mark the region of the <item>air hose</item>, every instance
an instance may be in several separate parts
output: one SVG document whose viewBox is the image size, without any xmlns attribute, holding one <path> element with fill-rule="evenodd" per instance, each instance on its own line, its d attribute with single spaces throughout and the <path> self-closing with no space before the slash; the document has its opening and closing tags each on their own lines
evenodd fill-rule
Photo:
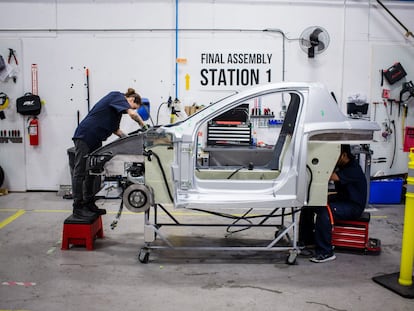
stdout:
<svg viewBox="0 0 414 311">
<path fill-rule="evenodd" d="M 393 154 L 390 166 L 390 170 L 391 169 L 394 163 L 395 158 L 396 154 L 396 140 L 397 142 L 396 131 L 395 122 L 393 119 L 391 122 L 392 126 L 393 124 L 394 141 L 393 150 Z"/>
</svg>

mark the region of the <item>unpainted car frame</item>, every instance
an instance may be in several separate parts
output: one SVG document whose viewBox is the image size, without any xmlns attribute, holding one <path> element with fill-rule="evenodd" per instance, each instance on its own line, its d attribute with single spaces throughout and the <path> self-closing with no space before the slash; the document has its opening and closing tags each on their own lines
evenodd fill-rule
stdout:
<svg viewBox="0 0 414 311">
<path fill-rule="evenodd" d="M 297 244 L 297 214 L 303 206 L 326 206 L 329 179 L 338 158 L 341 144 L 369 144 L 373 139 L 374 132 L 380 129 L 377 123 L 366 120 L 349 118 L 342 113 L 333 97 L 322 84 L 285 82 L 260 86 L 233 95 L 210 105 L 178 123 L 152 128 L 145 132 L 138 132 L 108 144 L 91 153 L 89 160 L 90 173 L 107 176 L 118 176 L 122 192 L 122 200 L 119 213 L 112 224 L 113 229 L 118 222 L 124 204 L 131 212 L 145 212 L 144 237 L 145 246 L 140 250 L 138 257 L 141 262 L 148 263 L 150 251 L 156 249 L 238 250 L 289 251 L 286 263 L 293 264 L 300 250 Z M 252 100 L 275 96 L 280 94 L 286 108 L 284 120 L 278 131 L 277 140 L 263 153 L 255 153 L 256 158 L 248 158 L 248 163 L 241 162 L 236 165 L 200 165 L 200 131 L 215 118 Z M 232 219 L 230 224 L 212 223 L 208 226 L 220 226 L 235 227 L 237 232 L 254 227 L 275 227 L 277 232 L 265 246 L 210 247 L 206 246 L 177 246 L 160 231 L 162 226 L 205 226 L 205 224 L 189 224 L 178 221 L 164 205 L 171 205 L 175 208 L 192 209 Z M 172 222 L 160 222 L 157 213 L 160 207 Z M 287 215 L 292 215 L 291 223 L 286 227 L 283 219 Z M 288 237 L 289 245 L 277 246 L 282 239 Z M 248 209 L 240 217 L 229 212 Z M 268 223 L 277 216 L 283 220 L 279 224 Z M 256 210 L 265 211 L 258 217 L 249 213 Z M 155 243 L 158 237 L 162 238 L 163 245 Z M 245 146 L 250 152 L 257 147 Z M 150 208 L 154 209 L 154 216 L 150 217 Z M 292 239 L 288 232 L 294 233 Z"/>
</svg>

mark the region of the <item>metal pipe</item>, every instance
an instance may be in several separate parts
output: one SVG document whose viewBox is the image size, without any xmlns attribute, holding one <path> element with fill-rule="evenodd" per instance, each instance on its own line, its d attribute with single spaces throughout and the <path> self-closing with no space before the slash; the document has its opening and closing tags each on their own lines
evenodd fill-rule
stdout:
<svg viewBox="0 0 414 311">
<path fill-rule="evenodd" d="M 175 99 L 178 99 L 178 61 L 177 63 L 178 56 L 178 0 L 176 0 L 176 5 L 175 3 L 176 8 L 175 13 Z"/>
<path fill-rule="evenodd" d="M 380 4 L 386 11 L 394 19 L 406 32 L 405 36 L 407 37 L 411 36 L 414 37 L 412 32 L 396 17 L 380 0 L 376 0 L 378 4 Z"/>
<path fill-rule="evenodd" d="M 278 29 L 244 29 L 222 28 L 212 28 L 208 29 L 200 28 L 192 28 L 178 29 L 178 0 L 176 0 L 176 26 L 174 29 L 168 28 L 145 29 L 139 28 L 128 28 L 106 29 L 87 28 L 83 29 L 68 28 L 62 29 L 54 28 L 56 29 L 44 29 L 40 28 L 36 29 L 0 29 L 0 33 L 5 32 L 31 32 L 66 33 L 74 32 L 77 33 L 85 33 L 89 32 L 106 33 L 129 32 L 170 32 L 175 31 L 175 98 L 178 98 L 178 65 L 177 61 L 178 55 L 178 31 L 183 32 L 214 32 L 253 33 L 264 33 L 262 32 L 277 33 L 282 35 L 282 81 L 285 81 L 286 64 L 285 59 L 285 41 L 300 40 L 288 38 L 282 30 Z"/>
<path fill-rule="evenodd" d="M 0 33 L 5 32 L 83 32 L 106 32 L 110 33 L 117 32 L 171 32 L 177 30 L 174 28 L 114 28 L 110 29 L 96 28 L 4 28 L 0 29 Z M 202 32 L 262 32 L 265 30 L 259 29 L 223 28 L 184 28 L 179 31 Z"/>
<path fill-rule="evenodd" d="M 272 32 L 281 34 L 283 39 L 282 42 L 282 81 L 285 81 L 285 41 L 286 39 L 291 40 L 293 39 L 288 39 L 284 33 L 284 32 L 279 29 L 265 29 L 262 31 L 267 32 Z"/>
</svg>

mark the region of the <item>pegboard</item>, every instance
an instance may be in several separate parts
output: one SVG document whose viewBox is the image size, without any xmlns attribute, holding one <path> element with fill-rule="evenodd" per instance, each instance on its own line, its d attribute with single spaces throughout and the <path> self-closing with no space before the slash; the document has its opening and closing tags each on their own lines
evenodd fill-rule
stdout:
<svg viewBox="0 0 414 311">
<path fill-rule="evenodd" d="M 382 174 L 387 175 L 402 174 L 407 172 L 408 159 L 407 154 L 403 149 L 405 133 L 405 126 L 414 126 L 414 99 L 408 103 L 408 109 L 406 118 L 404 115 L 404 109 L 392 99 L 399 100 L 402 83 L 414 80 L 414 49 L 413 45 L 408 44 L 406 45 L 372 45 L 371 84 L 371 107 L 370 112 L 371 120 L 378 122 L 382 131 L 375 133 L 375 142 L 370 146 L 374 152 L 373 157 L 373 163 L 371 169 L 371 175 L 377 175 Z M 382 78 L 381 72 L 398 62 L 402 64 L 407 75 L 398 82 L 391 84 L 385 79 Z M 385 158 L 387 162 L 375 163 L 377 158 Z M 388 125 L 391 129 L 393 133 L 387 136 L 386 129 Z M 388 93 L 388 99 L 384 98 L 384 93 Z"/>
<path fill-rule="evenodd" d="M 7 108 L 3 109 L 4 119 L 0 119 L 0 131 L 3 131 L 0 147 L 0 165 L 3 169 L 5 174 L 5 179 L 2 187 L 19 191 L 25 190 L 25 148 L 25 132 L 24 119 L 16 112 L 16 99 L 23 95 L 23 81 L 21 69 L 23 64 L 22 49 L 22 44 L 21 40 L 15 39 L 0 39 L 0 53 L 7 64 L 10 52 L 9 49 L 14 51 L 18 64 L 16 64 L 14 57 L 10 57 L 9 72 L 13 71 L 12 77 L 5 79 L 1 79 L 0 84 L 0 92 L 6 93 L 10 100 Z"/>
</svg>

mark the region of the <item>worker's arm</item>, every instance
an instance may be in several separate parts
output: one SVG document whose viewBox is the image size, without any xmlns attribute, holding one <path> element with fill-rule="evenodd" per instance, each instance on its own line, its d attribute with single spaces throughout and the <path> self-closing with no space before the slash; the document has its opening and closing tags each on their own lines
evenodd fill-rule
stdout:
<svg viewBox="0 0 414 311">
<path fill-rule="evenodd" d="M 127 111 L 128 115 L 142 127 L 145 127 L 144 121 L 142 119 L 136 111 L 137 110 L 132 109 L 128 109 Z"/>
</svg>

